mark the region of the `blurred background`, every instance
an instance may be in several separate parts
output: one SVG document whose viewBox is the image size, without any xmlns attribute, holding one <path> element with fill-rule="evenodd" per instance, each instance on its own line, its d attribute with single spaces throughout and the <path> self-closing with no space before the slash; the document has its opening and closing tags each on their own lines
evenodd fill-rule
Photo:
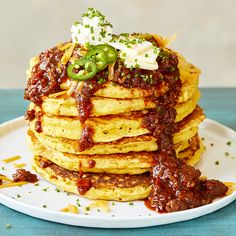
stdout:
<svg viewBox="0 0 236 236">
<path fill-rule="evenodd" d="M 1 31 L 0 36 L 0 88 L 24 88 L 26 81 L 25 72 L 28 66 L 29 59 L 33 56 L 38 54 L 43 50 L 52 47 L 58 43 L 70 39 L 70 29 L 73 22 L 77 20 L 81 21 L 81 14 L 85 12 L 89 6 L 96 8 L 104 13 L 112 24 L 114 33 L 127 32 L 148 32 L 157 33 L 164 36 L 169 36 L 177 32 L 177 39 L 170 47 L 178 51 L 182 54 L 191 62 L 201 68 L 202 72 L 200 87 L 236 87 L 236 14 L 234 9 L 236 9 L 236 1 L 232 0 L 149 0 L 39 0 L 0 0 L 0 27 Z"/>
</svg>

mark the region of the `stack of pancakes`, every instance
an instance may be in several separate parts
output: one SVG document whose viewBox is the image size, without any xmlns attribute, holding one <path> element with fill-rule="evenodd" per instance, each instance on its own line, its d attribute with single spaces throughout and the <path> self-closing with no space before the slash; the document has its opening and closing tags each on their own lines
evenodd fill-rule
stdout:
<svg viewBox="0 0 236 236">
<path fill-rule="evenodd" d="M 47 180 L 65 191 L 81 194 L 85 197 L 92 199 L 127 201 L 147 198 L 151 189 L 150 180 L 150 171 L 152 167 L 155 152 L 158 148 L 156 140 L 142 124 L 143 117 L 149 110 L 156 107 L 149 94 L 140 88 L 126 88 L 112 83 L 108 81 L 103 88 L 99 89 L 94 95 L 91 100 L 93 106 L 90 116 L 83 125 L 78 118 L 78 110 L 75 99 L 63 91 L 43 98 L 43 102 L 40 107 L 31 103 L 27 111 L 35 110 L 36 116 L 29 123 L 28 137 L 31 149 L 34 155 L 34 169 Z M 200 70 L 185 60 L 181 55 L 178 54 L 180 76 L 182 87 L 178 102 L 175 108 L 177 113 L 176 121 L 178 129 L 173 138 L 177 157 L 194 166 L 200 159 L 203 148 L 198 133 L 198 127 L 205 117 L 201 108 L 197 105 L 200 95 L 198 84 Z M 80 151 L 80 139 L 86 126 L 93 130 L 93 139 L 94 145 L 90 148 Z M 90 180 L 88 191 L 80 192 L 77 186 L 78 176 L 81 179 Z M 39 133 L 37 130 L 37 124 L 41 125 Z"/>
</svg>

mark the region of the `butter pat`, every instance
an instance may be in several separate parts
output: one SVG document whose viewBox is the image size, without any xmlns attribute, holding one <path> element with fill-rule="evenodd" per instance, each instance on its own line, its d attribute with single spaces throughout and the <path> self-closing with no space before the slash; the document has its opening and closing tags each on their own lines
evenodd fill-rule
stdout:
<svg viewBox="0 0 236 236">
<path fill-rule="evenodd" d="M 120 51 L 120 57 L 123 61 L 126 67 L 129 68 L 139 68 L 149 70 L 154 70 L 158 69 L 158 65 L 156 61 L 157 57 L 159 53 L 159 49 L 151 43 L 143 39 L 133 37 L 133 36 L 121 36 L 111 41 L 109 44 Z"/>
</svg>

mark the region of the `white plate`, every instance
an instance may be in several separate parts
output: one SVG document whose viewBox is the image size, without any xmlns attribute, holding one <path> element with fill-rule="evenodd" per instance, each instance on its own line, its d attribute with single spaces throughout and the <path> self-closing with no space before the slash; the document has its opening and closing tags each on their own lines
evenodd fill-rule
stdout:
<svg viewBox="0 0 236 236">
<path fill-rule="evenodd" d="M 105 213 L 96 209 L 92 209 L 87 213 L 84 208 L 89 205 L 91 201 L 72 194 L 68 196 L 66 193 L 56 191 L 54 186 L 39 177 L 39 186 L 34 186 L 34 184 L 28 184 L 21 187 L 15 187 L 0 189 L 0 202 L 5 205 L 20 212 L 39 218 L 55 222 L 79 226 L 97 227 L 104 228 L 127 228 L 151 226 L 172 223 L 192 219 L 213 212 L 227 205 L 231 202 L 236 199 L 236 192 L 223 198 L 219 199 L 208 205 L 197 208 L 174 213 L 160 214 L 147 209 L 142 201 L 137 201 L 132 204 L 115 202 L 115 203 L 110 202 L 110 212 Z M 205 138 L 204 142 L 206 149 L 201 161 L 198 165 L 203 175 L 209 178 L 216 178 L 223 181 L 229 181 L 236 182 L 236 133 L 232 130 L 214 121 L 207 119 L 200 127 L 200 135 Z M 28 163 L 25 168 L 33 172 L 30 162 L 32 155 L 26 146 L 25 135 L 27 127 L 23 117 L 21 117 L 0 125 L 0 173 L 10 177 L 15 170 L 13 163 L 3 164 L 1 160 L 11 156 L 18 155 L 23 157 L 15 163 Z M 70 203 L 75 205 L 78 198 L 81 205 L 79 208 L 80 214 L 76 214 L 60 212 L 60 209 L 65 207 Z M 231 140 L 231 145 L 225 144 Z M 229 156 L 225 155 L 225 152 L 229 152 Z M 214 164 L 218 161 L 219 165 Z M 42 207 L 46 204 L 46 208 Z"/>
</svg>

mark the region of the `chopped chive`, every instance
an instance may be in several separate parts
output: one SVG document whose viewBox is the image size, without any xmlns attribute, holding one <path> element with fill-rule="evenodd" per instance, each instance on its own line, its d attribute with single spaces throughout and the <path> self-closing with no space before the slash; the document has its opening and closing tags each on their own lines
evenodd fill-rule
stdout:
<svg viewBox="0 0 236 236">
<path fill-rule="evenodd" d="M 43 208 L 46 208 L 48 206 L 44 205 L 43 204 Z"/>
<path fill-rule="evenodd" d="M 230 144 L 231 146 L 231 141 L 229 141 L 225 144 L 229 146 Z"/>
<path fill-rule="evenodd" d="M 133 202 L 129 202 L 129 206 L 133 206 L 135 204 Z"/>
<path fill-rule="evenodd" d="M 112 202 L 112 206 L 116 205 L 115 204 L 115 202 Z"/>
<path fill-rule="evenodd" d="M 219 165 L 219 161 L 215 161 L 215 165 Z"/>
<path fill-rule="evenodd" d="M 39 183 L 35 183 L 34 186 L 39 186 Z"/>
<path fill-rule="evenodd" d="M 156 47 L 153 51 L 154 54 L 157 54 L 158 50 L 157 52 L 157 48 Z"/>
<path fill-rule="evenodd" d="M 9 229 L 12 227 L 10 224 L 6 224 L 5 226 L 8 230 Z"/>
<path fill-rule="evenodd" d="M 88 211 L 90 210 L 90 207 L 86 207 L 85 210 Z"/>
<path fill-rule="evenodd" d="M 62 191 L 58 188 L 55 188 L 56 193 L 57 192 L 61 192 Z"/>
<path fill-rule="evenodd" d="M 78 200 L 77 198 L 76 203 L 79 208 L 81 205 L 79 201 L 79 199 Z"/>
<path fill-rule="evenodd" d="M 17 194 L 17 198 L 20 198 L 22 196 L 19 194 Z"/>
<path fill-rule="evenodd" d="M 229 156 L 229 152 L 225 152 L 225 156 Z"/>
</svg>

